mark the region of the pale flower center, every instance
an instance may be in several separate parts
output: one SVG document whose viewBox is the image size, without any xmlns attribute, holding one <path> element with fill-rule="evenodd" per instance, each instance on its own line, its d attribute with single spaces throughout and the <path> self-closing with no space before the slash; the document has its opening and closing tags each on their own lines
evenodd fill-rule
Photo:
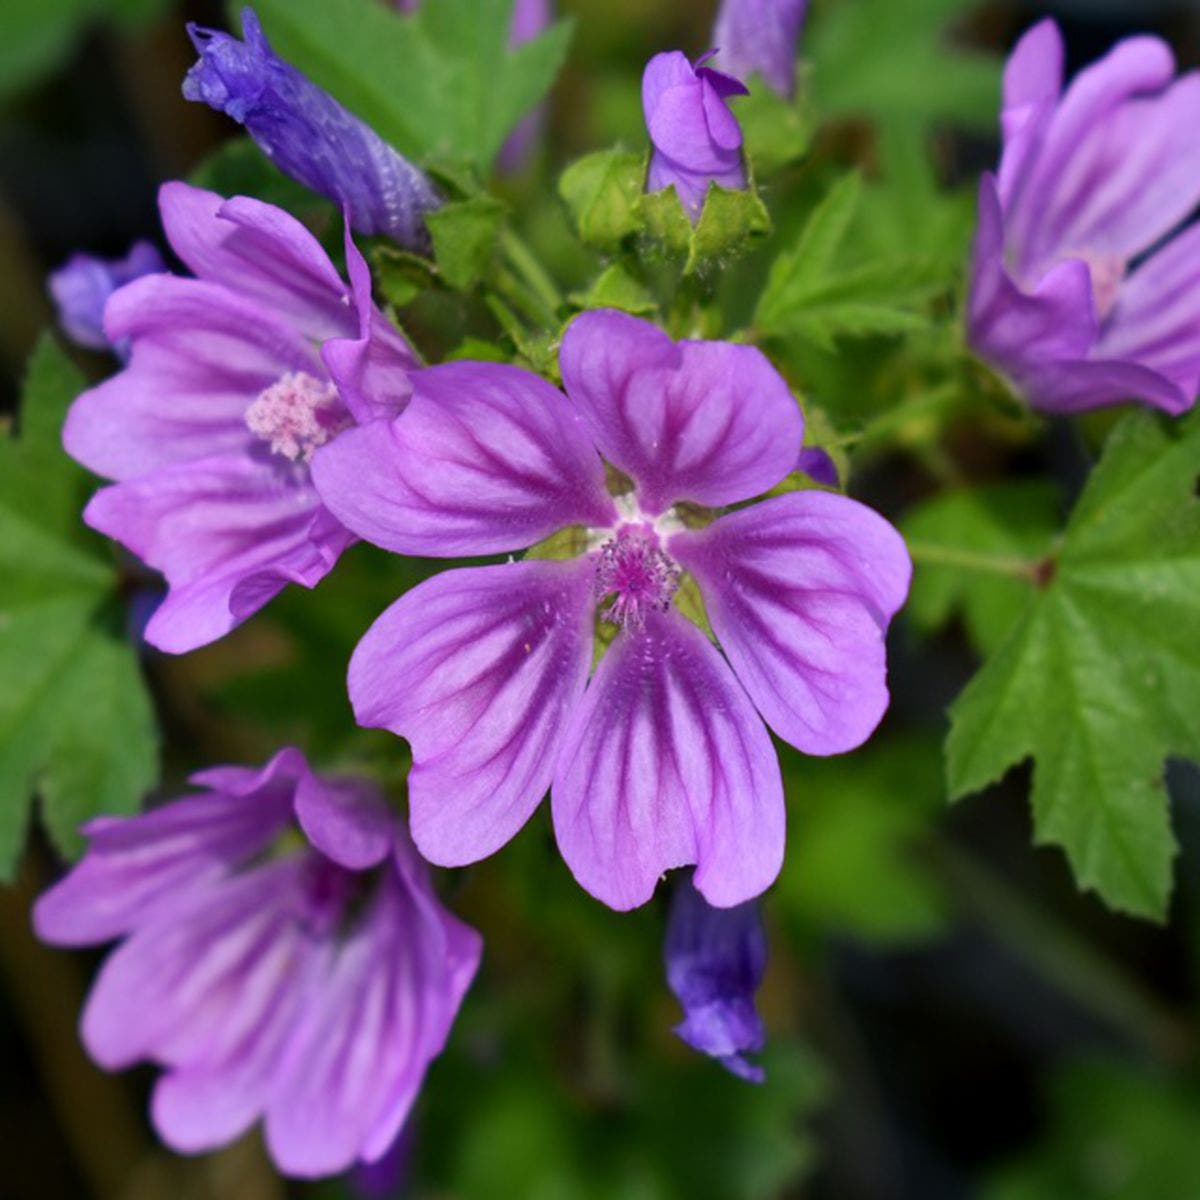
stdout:
<svg viewBox="0 0 1200 1200">
<path fill-rule="evenodd" d="M 1126 261 L 1119 256 L 1084 252 L 1071 256 L 1081 258 L 1086 264 L 1090 274 L 1093 294 L 1098 320 L 1102 322 L 1109 316 L 1116 304 L 1127 267 Z"/>
<path fill-rule="evenodd" d="M 244 420 L 248 429 L 268 445 L 271 451 L 293 462 L 308 463 L 317 449 L 353 423 L 335 387 L 330 383 L 303 372 L 287 372 L 261 393 L 246 410 Z"/>
</svg>

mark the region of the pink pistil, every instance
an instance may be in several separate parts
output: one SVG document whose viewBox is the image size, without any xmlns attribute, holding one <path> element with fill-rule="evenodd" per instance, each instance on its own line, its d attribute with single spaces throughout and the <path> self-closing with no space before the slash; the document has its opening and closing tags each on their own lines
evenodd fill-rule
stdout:
<svg viewBox="0 0 1200 1200">
<path fill-rule="evenodd" d="M 679 585 L 680 569 L 662 549 L 654 529 L 647 525 L 625 525 L 600 546 L 596 556 L 596 576 L 595 589 L 597 598 L 613 595 L 613 601 L 603 613 L 605 618 L 624 627 L 642 628 L 649 611 L 666 611 Z"/>
</svg>

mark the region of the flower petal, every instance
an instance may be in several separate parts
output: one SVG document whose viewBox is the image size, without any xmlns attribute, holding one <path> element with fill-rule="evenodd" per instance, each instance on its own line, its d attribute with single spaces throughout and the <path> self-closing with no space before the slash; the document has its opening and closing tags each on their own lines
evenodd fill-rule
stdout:
<svg viewBox="0 0 1200 1200">
<path fill-rule="evenodd" d="M 459 865 L 484 858 L 509 840 L 528 819 L 549 786 L 568 716 L 582 694 L 591 658 L 591 567 L 587 562 L 531 561 L 449 571 L 410 590 L 378 619 L 354 651 L 347 683 L 358 723 L 384 727 L 412 742 L 414 763 L 408 783 L 413 834 L 424 856 L 440 865 Z"/>
<path fill-rule="evenodd" d="M 361 1156 L 380 1157 L 404 1121 L 431 1058 L 441 1050 L 461 997 L 446 986 L 452 961 L 446 930 L 430 909 L 428 897 L 414 897 L 398 872 L 387 871 L 361 922 L 339 945 L 331 947 L 319 1002 L 306 1005 L 292 1038 L 266 1118 L 266 1137 L 271 1156 L 285 1174 L 311 1178 L 343 1170 Z M 444 914 L 457 928 L 460 944 L 471 932 Z M 481 949 L 474 935 L 472 974 Z"/>
<path fill-rule="evenodd" d="M 651 612 L 642 631 L 623 631 L 609 648 L 582 701 L 571 716 L 552 789 L 554 823 L 560 850 L 581 886 L 612 908 L 625 911 L 648 901 L 662 872 L 695 862 L 695 885 L 711 904 L 727 908 L 759 894 L 774 880 L 782 863 L 785 818 L 781 778 L 774 749 L 763 724 L 725 662 L 700 631 L 676 613 Z"/>
<path fill-rule="evenodd" d="M 603 467 L 566 398 L 537 375 L 501 364 L 456 362 L 414 373 L 414 395 L 403 415 L 391 422 L 378 421 L 343 434 L 315 454 L 313 476 L 324 503 L 343 524 L 368 541 L 398 553 L 444 557 L 487 554 L 525 548 L 570 524 L 606 525 L 615 513 L 604 486 Z"/>
<path fill-rule="evenodd" d="M 159 191 L 159 204 L 164 230 L 174 250 L 198 278 L 220 284 L 279 315 L 307 336 L 316 340 L 353 336 L 357 322 L 348 290 L 316 238 L 303 224 L 284 210 L 244 195 L 227 200 L 214 193 L 179 182 L 166 182 Z"/>
<path fill-rule="evenodd" d="M 654 514 L 683 499 L 717 507 L 766 492 L 794 468 L 803 435 L 801 410 L 781 377 L 757 348 L 729 343 L 688 341 L 675 344 L 653 325 L 614 310 L 595 310 L 576 317 L 564 335 L 559 359 L 568 396 L 581 408 L 597 446 L 604 457 L 634 478 L 642 510 Z"/>
<path fill-rule="evenodd" d="M 392 851 L 395 820 L 382 793 L 372 782 L 364 779 L 321 776 L 308 772 L 298 783 L 295 796 L 296 817 L 309 841 L 324 854 L 343 867 L 354 870 L 365 870 L 383 861 Z"/>
<path fill-rule="evenodd" d="M 223 876 L 234 864 L 251 859 L 287 822 L 290 806 L 286 803 L 246 803 L 242 797 L 211 794 L 185 797 L 147 813 L 125 818 L 106 818 L 87 827 L 89 851 L 67 876 L 39 898 L 33 909 L 33 924 L 40 939 L 57 945 L 80 946 L 103 942 L 128 932 L 162 901 L 176 899 Z"/>
<path fill-rule="evenodd" d="M 881 719 L 888 702 L 884 637 L 888 622 L 906 598 L 912 567 L 902 538 L 881 516 L 853 500 L 827 492 L 805 491 L 770 499 L 723 517 L 705 529 L 678 533 L 669 543 L 670 553 L 698 579 L 712 626 L 739 679 L 763 717 L 778 735 L 806 753 L 824 755 L 850 750 L 865 740 Z"/>
<path fill-rule="evenodd" d="M 106 308 L 106 333 L 115 342 L 132 337 L 134 345 L 129 365 L 107 381 L 83 393 L 70 409 L 62 437 L 68 453 L 95 473 L 121 481 L 160 467 L 250 445 L 252 438 L 243 420 L 246 408 L 260 392 L 290 370 L 324 374 L 306 340 L 262 308 L 215 284 L 154 274 L 137 280 L 114 293 Z"/>
<path fill-rule="evenodd" d="M 412 391 L 410 375 L 419 365 L 415 353 L 402 334 L 383 316 L 372 300 L 371 280 L 367 263 L 355 245 L 347 225 L 345 236 L 345 253 L 358 320 L 358 337 L 327 341 L 322 348 L 322 358 L 348 409 L 359 424 L 396 415 L 405 407 Z"/>
<path fill-rule="evenodd" d="M 143 476 L 99 490 L 85 509 L 85 519 L 92 527 L 117 540 L 167 577 L 170 588 L 167 598 L 150 619 L 145 636 L 150 643 L 173 654 L 185 652 L 223 636 L 291 582 L 313 587 L 328 571 L 353 537 L 323 512 L 315 492 L 297 468 L 281 461 L 262 461 L 246 454 L 218 456 Z"/>
</svg>

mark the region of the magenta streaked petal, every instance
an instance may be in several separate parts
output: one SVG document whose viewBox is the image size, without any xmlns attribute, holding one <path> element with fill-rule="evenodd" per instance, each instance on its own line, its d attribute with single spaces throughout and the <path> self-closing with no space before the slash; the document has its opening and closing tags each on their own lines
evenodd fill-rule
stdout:
<svg viewBox="0 0 1200 1200">
<path fill-rule="evenodd" d="M 999 192 L 1005 203 L 1010 204 L 1024 183 L 1027 166 L 1036 161 L 1036 153 L 1053 114 L 1061 92 L 1065 51 L 1061 34 L 1055 21 L 1047 18 L 1030 28 L 1020 39 L 1009 57 L 1004 73 L 1004 97 L 1001 115 L 1004 149 L 999 175 Z"/>
<path fill-rule="evenodd" d="M 663 871 L 695 862 L 695 885 L 710 903 L 726 908 L 758 895 L 774 880 L 782 863 L 785 818 L 780 770 L 767 730 L 726 663 L 698 629 L 676 613 L 651 612 L 642 631 L 624 630 L 610 647 L 569 724 L 552 790 L 554 824 L 560 849 L 581 887 L 616 910 L 631 909 L 649 900 Z"/>
<path fill-rule="evenodd" d="M 324 576 L 353 537 L 323 513 L 313 488 L 287 464 L 243 454 L 219 456 L 157 471 L 97 491 L 85 510 L 85 521 L 95 529 L 115 539 L 167 577 L 169 594 L 147 624 L 146 639 L 158 648 L 179 654 L 218 638 L 256 611 L 290 581 L 311 587 Z"/>
<path fill-rule="evenodd" d="M 192 892 L 186 904 L 174 905 L 154 915 L 106 959 L 82 1015 L 82 1036 L 92 1058 L 110 1070 L 147 1059 L 178 1066 L 222 1060 L 258 1028 L 264 1012 L 297 969 L 306 940 L 288 913 L 303 861 L 294 856 Z"/>
<path fill-rule="evenodd" d="M 128 932 L 164 901 L 170 903 L 226 874 L 232 866 L 250 859 L 283 827 L 290 815 L 290 803 L 244 803 L 241 798 L 215 794 L 188 797 L 142 815 L 126 818 L 108 818 L 88 826 L 89 848 L 81 862 L 55 886 L 41 896 L 33 908 L 34 929 L 42 940 L 60 945 L 79 946 L 103 942 Z"/>
<path fill-rule="evenodd" d="M 252 440 L 244 422 L 244 411 L 256 395 L 288 371 L 322 372 L 312 348 L 300 335 L 255 304 L 242 299 L 220 285 L 162 275 L 143 276 L 112 295 L 106 310 L 106 328 L 111 340 L 135 339 L 130 365 L 110 379 L 83 393 L 70 409 L 62 437 L 68 453 L 97 474 L 120 480 L 199 457 L 248 446 Z"/>
<path fill-rule="evenodd" d="M 386 319 L 373 302 L 371 278 L 366 261 L 354 243 L 347 224 L 345 239 L 347 265 L 358 322 L 357 336 L 328 341 L 322 348 L 322 358 L 347 407 L 358 423 L 395 416 L 405 407 L 412 390 L 410 373 L 419 366 L 415 353 L 402 334 Z"/>
<path fill-rule="evenodd" d="M 310 338 L 353 337 L 358 321 L 347 289 L 317 239 L 300 221 L 277 207 L 243 195 L 227 200 L 216 194 L 179 182 L 168 182 L 160 189 L 159 204 L 164 230 L 173 249 L 198 278 L 219 283 L 285 319 Z"/>
<path fill-rule="evenodd" d="M 597 310 L 577 316 L 565 333 L 560 354 L 564 384 L 572 401 L 581 408 L 600 453 L 634 479 L 643 511 L 656 514 L 680 499 L 719 507 L 766 492 L 793 469 L 801 443 L 804 419 L 784 380 L 756 347 L 718 342 L 686 341 L 675 344 L 651 324 L 614 310 Z"/>
<path fill-rule="evenodd" d="M 861 744 L 875 728 L 887 707 L 885 635 L 888 622 L 906 599 L 912 568 L 902 537 L 882 517 L 858 502 L 828 492 L 804 491 L 770 499 L 722 517 L 705 529 L 677 534 L 669 544 L 670 551 L 698 580 L 712 626 L 739 680 L 766 721 L 778 735 L 806 753 L 820 755 L 844 752 Z"/>
<path fill-rule="evenodd" d="M 519 368 L 498 364 L 457 362 L 414 373 L 414 395 L 403 415 L 392 422 L 378 421 L 343 434 L 316 453 L 312 475 L 324 503 L 339 520 L 360 537 L 398 553 L 444 557 L 478 555 L 523 549 L 570 524 L 605 525 L 614 516 L 600 461 L 568 399 L 541 378 Z"/>
<path fill-rule="evenodd" d="M 455 954 L 470 942 L 469 974 L 473 974 L 481 948 L 478 936 L 451 919 L 457 943 L 451 949 L 445 929 L 398 872 L 386 871 L 360 923 L 340 944 L 330 947 L 322 985 L 322 1004 L 306 1006 L 279 1068 L 278 1086 L 266 1113 L 266 1138 L 272 1157 L 285 1174 L 311 1178 L 344 1170 L 360 1157 L 378 1158 L 401 1127 L 431 1060 L 442 1048 L 461 998 L 446 987 L 451 965 L 462 967 Z"/>
<path fill-rule="evenodd" d="M 568 718 L 583 692 L 592 653 L 592 569 L 588 562 L 532 561 L 449 571 L 410 590 L 378 619 L 354 651 L 347 684 L 359 724 L 384 727 L 412 742 L 414 764 L 408 782 L 413 834 L 424 856 L 442 865 L 459 865 L 483 858 L 508 841 L 532 814 L 549 785 Z"/>
<path fill-rule="evenodd" d="M 1116 360 L 1084 359 L 1056 361 L 1037 365 L 1023 378 L 1022 385 L 1031 399 L 1041 411 L 1058 415 L 1070 415 L 1102 407 L 1138 401 L 1175 415 L 1190 409 L 1195 393 L 1185 393 L 1177 383 L 1158 371 L 1134 362 Z"/>
<path fill-rule="evenodd" d="M 363 870 L 379 864 L 392 852 L 396 819 L 380 790 L 362 779 L 322 777 L 309 771 L 297 784 L 295 794 L 295 813 L 302 830 L 314 846 L 333 861 L 348 869 Z"/>
</svg>

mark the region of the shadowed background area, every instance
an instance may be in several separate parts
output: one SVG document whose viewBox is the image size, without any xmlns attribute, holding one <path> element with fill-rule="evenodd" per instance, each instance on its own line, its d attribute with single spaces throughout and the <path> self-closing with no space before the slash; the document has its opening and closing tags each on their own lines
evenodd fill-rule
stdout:
<svg viewBox="0 0 1200 1200">
<path fill-rule="evenodd" d="M 622 916 L 605 911 L 577 888 L 558 859 L 544 810 L 502 854 L 450 878 L 455 910 L 487 934 L 484 966 L 446 1055 L 435 1064 L 391 1177 L 307 1185 L 279 1181 L 253 1135 L 221 1154 L 182 1160 L 158 1147 L 144 1117 L 150 1069 L 108 1077 L 87 1063 L 76 1038 L 77 1011 L 99 957 L 40 948 L 29 931 L 29 902 L 62 868 L 47 840 L 35 832 L 14 888 L 0 887 L 0 1199 L 190 1200 L 359 1195 L 570 1200 L 810 1197 L 814 1200 L 1196 1200 L 1200 1195 L 1200 889 L 1200 776 L 1178 765 L 1169 772 L 1180 859 L 1170 922 L 1162 927 L 1116 916 L 1076 888 L 1058 851 L 1031 848 L 1027 768 L 1013 772 L 986 797 L 947 808 L 940 753 L 946 708 L 976 667 L 962 629 L 924 640 L 902 619 L 891 637 L 892 709 L 876 739 L 845 761 L 782 754 L 791 820 L 787 867 L 765 904 L 772 959 L 760 1002 L 770 1035 L 765 1086 L 749 1086 L 690 1054 L 669 1032 L 679 1018 L 660 965 L 665 900 Z M 26 357 L 52 319 L 44 277 L 76 249 L 115 257 L 139 237 L 162 244 L 153 197 L 162 180 L 187 176 L 235 130 L 231 123 L 179 94 L 193 55 L 183 23 L 225 24 L 220 4 L 169 0 L 4 0 L 0 27 L 0 412 L 13 412 Z M 317 612 L 292 593 L 223 642 L 178 660 L 150 653 L 145 663 L 163 724 L 165 796 L 202 763 L 255 761 L 289 738 L 319 754 L 349 722 L 343 664 L 371 615 L 427 570 L 358 545 L 322 589 L 330 601 Z M 664 47 L 704 51 L 713 13 L 709 0 L 560 0 L 577 22 L 569 62 L 551 97 L 544 146 L 526 172 L 502 186 L 539 250 L 567 284 L 586 275 L 566 241 L 555 177 L 572 158 L 618 141 L 642 146 L 639 82 L 644 60 Z M 900 24 L 932 30 L 947 55 L 952 44 L 997 57 L 968 90 L 995 86 L 998 60 L 1025 26 L 1051 11 L 1061 19 L 1073 70 L 1135 30 L 1166 36 L 1186 69 L 1200 62 L 1200 10 L 1171 0 L 1062 0 L 1058 5 L 905 0 Z M 907 95 L 907 43 L 854 44 L 858 72 L 830 82 L 814 69 L 837 114 L 818 134 L 822 154 L 876 168 L 881 156 L 870 121 L 855 114 L 857 86 L 888 103 L 890 71 Z M 942 119 L 933 98 L 927 147 L 942 182 L 970 191 L 977 172 L 995 161 L 994 118 Z M 1064 433 L 1003 463 L 963 430 L 951 453 L 981 476 L 1050 470 L 1069 497 L 1077 491 L 1091 451 Z M 880 456 L 854 481 L 853 492 L 891 514 L 930 491 L 929 463 Z M 806 60 L 843 8 L 896 9 L 895 0 L 815 0 L 802 47 Z M 774 214 L 781 229 L 795 228 L 812 193 L 800 176 L 795 207 Z M 835 368 L 816 355 L 795 371 L 829 380 Z M 752 262 L 729 285 L 753 290 L 763 277 Z M 97 379 L 107 360 L 80 352 L 78 362 Z"/>
</svg>

